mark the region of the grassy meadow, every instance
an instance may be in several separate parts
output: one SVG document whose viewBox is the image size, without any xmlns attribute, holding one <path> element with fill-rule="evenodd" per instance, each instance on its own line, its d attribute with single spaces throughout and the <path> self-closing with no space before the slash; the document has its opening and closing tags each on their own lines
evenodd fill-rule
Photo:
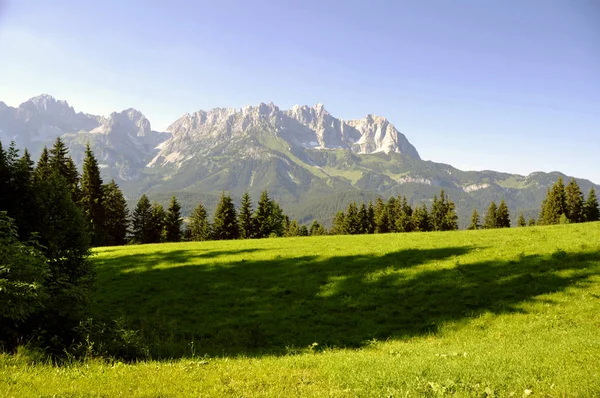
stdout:
<svg viewBox="0 0 600 398">
<path fill-rule="evenodd" d="M 0 397 L 43 397 L 308 396 L 495 396 L 600 397 L 600 223 L 582 224 L 475 231 L 296 238 L 166 244 L 99 248 L 93 258 L 99 276 L 92 311 L 95 319 L 113 319 L 122 326 L 135 349 L 123 348 L 123 358 L 146 358 L 129 361 L 92 358 L 56 366 L 36 360 L 26 349 L 15 355 L 0 355 Z"/>
</svg>

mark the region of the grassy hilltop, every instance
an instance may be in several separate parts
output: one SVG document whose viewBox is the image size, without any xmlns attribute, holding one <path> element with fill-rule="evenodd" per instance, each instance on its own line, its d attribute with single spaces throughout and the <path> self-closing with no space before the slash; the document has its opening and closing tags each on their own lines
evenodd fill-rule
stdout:
<svg viewBox="0 0 600 398">
<path fill-rule="evenodd" d="M 95 360 L 60 368 L 45 364 L 31 364 L 29 355 L 0 356 L 0 396 L 295 396 L 524 396 L 600 396 L 600 223 L 498 230 L 296 238 L 166 244 L 101 248 L 93 259 L 99 273 L 93 312 L 97 319 L 116 319 L 137 332 L 130 336 L 149 358 L 144 361 L 128 364 Z"/>
</svg>

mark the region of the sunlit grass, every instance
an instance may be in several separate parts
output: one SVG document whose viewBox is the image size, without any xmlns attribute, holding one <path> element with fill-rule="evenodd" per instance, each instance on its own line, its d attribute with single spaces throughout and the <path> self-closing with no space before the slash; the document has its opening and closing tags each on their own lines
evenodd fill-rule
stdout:
<svg viewBox="0 0 600 398">
<path fill-rule="evenodd" d="M 93 311 L 97 318 L 120 317 L 138 330 L 150 349 L 151 360 L 130 364 L 92 360 L 61 367 L 30 363 L 28 354 L 0 356 L 0 396 L 459 396 L 600 396 L 600 262 L 600 223 L 589 224 L 486 231 L 277 239 L 250 241 L 186 243 L 97 249 L 95 259 L 99 278 Z"/>
</svg>

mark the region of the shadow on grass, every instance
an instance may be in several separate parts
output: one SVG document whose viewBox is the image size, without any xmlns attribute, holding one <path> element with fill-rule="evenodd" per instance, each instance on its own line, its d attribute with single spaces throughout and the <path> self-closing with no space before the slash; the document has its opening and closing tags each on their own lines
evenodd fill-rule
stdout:
<svg viewBox="0 0 600 398">
<path fill-rule="evenodd" d="M 550 256 L 521 256 L 510 261 L 483 261 L 461 265 L 459 256 L 472 251 L 471 246 L 432 249 L 398 251 L 381 256 L 367 255 L 322 258 L 314 256 L 236 261 L 213 266 L 209 264 L 153 269 L 151 265 L 159 262 L 176 263 L 193 263 L 193 258 L 210 258 L 235 252 L 211 252 L 198 256 L 196 251 L 155 252 L 106 260 L 103 265 L 112 267 L 112 277 L 105 280 L 97 298 L 96 311 L 106 317 L 123 317 L 130 326 L 139 331 L 140 337 L 154 358 L 180 357 L 207 353 L 211 355 L 281 355 L 294 348 L 305 348 L 315 342 L 320 346 L 359 347 L 375 338 L 379 340 L 411 337 L 435 332 L 445 323 L 473 318 L 484 312 L 503 313 L 519 311 L 522 304 L 542 295 L 563 290 L 570 286 L 585 284 L 591 276 L 600 273 L 600 252 L 568 254 L 560 251 Z M 452 259 L 448 267 L 413 269 L 423 264 Z M 129 266 L 142 267 L 148 271 L 122 274 Z"/>
</svg>

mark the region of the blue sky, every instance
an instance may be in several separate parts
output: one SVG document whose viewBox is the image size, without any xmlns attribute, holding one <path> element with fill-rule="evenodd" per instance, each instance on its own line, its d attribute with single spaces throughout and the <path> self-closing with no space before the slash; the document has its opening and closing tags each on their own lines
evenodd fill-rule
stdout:
<svg viewBox="0 0 600 398">
<path fill-rule="evenodd" d="M 0 0 L 0 99 L 12 106 L 43 92 L 67 101 L 79 111 L 102 114 L 131 107 L 141 110 L 157 129 L 163 129 L 183 113 L 216 107 L 235 107 L 272 101 L 284 109 L 296 104 L 322 103 L 335 116 L 350 120 L 371 113 L 387 117 L 417 148 L 423 158 L 469 170 L 489 169 L 527 174 L 534 171 L 560 171 L 600 183 L 600 3 L 596 0 L 532 0 L 296 1 L 132 1 Z"/>
</svg>

